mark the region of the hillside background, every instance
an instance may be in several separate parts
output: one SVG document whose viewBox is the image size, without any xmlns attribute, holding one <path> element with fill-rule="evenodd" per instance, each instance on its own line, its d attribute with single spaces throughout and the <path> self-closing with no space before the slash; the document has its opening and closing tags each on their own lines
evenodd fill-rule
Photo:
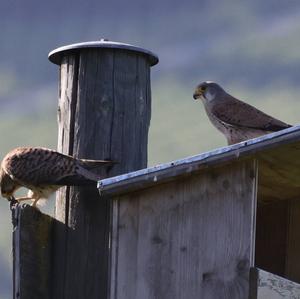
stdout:
<svg viewBox="0 0 300 299">
<path fill-rule="evenodd" d="M 77 0 L 67 1 L 53 0 L 49 2 L 33 0 L 16 0 L 12 1 L 0 0 L 0 159 L 9 150 L 17 146 L 28 145 L 38 145 L 56 148 L 57 134 L 56 114 L 57 98 L 58 67 L 47 60 L 48 52 L 59 46 L 102 38 L 134 44 L 153 51 L 160 57 L 160 63 L 152 69 L 152 117 L 149 141 L 149 166 L 195 154 L 225 145 L 225 140 L 209 123 L 200 102 L 193 101 L 192 96 L 195 85 L 201 81 L 212 80 L 219 82 L 228 92 L 285 121 L 293 124 L 300 123 L 300 85 L 300 3 L 296 1 L 269 0 L 239 1 L 185 0 L 146 1 L 136 0 L 128 1 L 112 0 L 106 3 L 92 0 L 81 1 Z M 9 207 L 6 201 L 0 200 L 0 299 L 11 299 L 11 228 Z M 54 199 L 44 209 L 51 214 Z"/>
</svg>

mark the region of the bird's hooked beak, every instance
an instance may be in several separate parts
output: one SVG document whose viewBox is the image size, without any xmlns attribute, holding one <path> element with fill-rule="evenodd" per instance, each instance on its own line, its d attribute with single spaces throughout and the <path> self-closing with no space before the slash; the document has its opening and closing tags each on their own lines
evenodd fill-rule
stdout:
<svg viewBox="0 0 300 299">
<path fill-rule="evenodd" d="M 199 87 L 198 86 L 195 90 L 195 91 L 193 95 L 194 100 L 196 100 L 202 97 L 203 95 L 203 90 Z"/>
</svg>

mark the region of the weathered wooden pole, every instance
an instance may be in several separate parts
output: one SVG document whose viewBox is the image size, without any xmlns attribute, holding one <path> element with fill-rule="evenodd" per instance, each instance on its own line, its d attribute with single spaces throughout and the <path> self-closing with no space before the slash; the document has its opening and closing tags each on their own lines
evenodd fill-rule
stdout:
<svg viewBox="0 0 300 299">
<path fill-rule="evenodd" d="M 147 167 L 147 145 L 151 108 L 150 77 L 150 67 L 158 62 L 157 56 L 146 50 L 130 45 L 101 40 L 97 42 L 90 42 L 72 45 L 56 49 L 49 54 L 50 61 L 60 66 L 59 102 L 58 107 L 58 151 L 81 158 L 98 159 L 110 159 L 119 162 L 109 170 L 100 172 L 103 177 L 115 175 Z M 87 187 L 68 187 L 60 190 L 57 196 L 56 203 L 55 224 L 53 241 L 51 298 L 60 299 L 106 298 L 107 294 L 108 277 L 110 212 L 109 203 L 99 197 L 97 188 Z"/>
<path fill-rule="evenodd" d="M 18 204 L 13 207 L 12 211 L 13 233 L 13 299 L 49 299 L 50 274 L 51 262 L 51 253 L 52 231 L 54 219 L 47 215 L 43 214 L 38 210 L 31 206 Z"/>
</svg>

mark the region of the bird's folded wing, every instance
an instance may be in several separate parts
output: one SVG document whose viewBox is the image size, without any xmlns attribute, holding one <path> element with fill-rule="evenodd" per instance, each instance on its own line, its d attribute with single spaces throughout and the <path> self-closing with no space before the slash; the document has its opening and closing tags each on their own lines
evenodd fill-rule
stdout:
<svg viewBox="0 0 300 299">
<path fill-rule="evenodd" d="M 14 179 L 22 183 L 34 185 L 40 185 L 44 184 L 51 185 L 85 185 L 94 184 L 100 177 L 85 168 L 78 161 L 72 157 L 64 155 L 54 151 L 49 155 L 44 155 L 42 152 L 39 156 L 36 152 L 34 155 L 26 155 L 13 157 L 7 165 L 6 172 Z"/>
<path fill-rule="evenodd" d="M 266 114 L 252 106 L 246 103 L 240 101 L 228 95 L 221 103 L 215 104 L 212 110 L 213 115 L 223 122 L 230 125 L 237 127 L 242 127 L 255 129 L 269 131 L 278 131 L 292 126 L 285 123 Z"/>
</svg>

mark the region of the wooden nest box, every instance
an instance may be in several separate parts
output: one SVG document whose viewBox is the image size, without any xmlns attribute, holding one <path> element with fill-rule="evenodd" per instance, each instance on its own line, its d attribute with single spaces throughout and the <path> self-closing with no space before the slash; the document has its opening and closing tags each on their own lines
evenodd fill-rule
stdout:
<svg viewBox="0 0 300 299">
<path fill-rule="evenodd" d="M 298 230 L 300 223 L 300 126 L 195 156 L 146 169 L 148 135 L 151 113 L 151 99 L 150 68 L 158 62 L 158 57 L 150 51 L 132 45 L 103 40 L 64 46 L 49 53 L 49 59 L 59 66 L 58 131 L 58 150 L 75 157 L 91 159 L 109 159 L 120 162 L 109 169 L 100 171 L 98 176 L 106 178 L 98 182 L 99 193 L 96 186 L 61 188 L 57 194 L 55 215 L 50 217 L 29 206 L 16 206 L 13 212 L 13 299 L 191 299 L 215 299 L 300 298 L 300 234 Z"/>
<path fill-rule="evenodd" d="M 250 298 L 300 298 L 300 288 L 296 282 L 300 282 L 300 133 L 300 127 L 294 127 L 286 130 L 195 156 L 100 181 L 98 186 L 103 199 L 112 202 L 111 239 L 110 298 L 132 299 L 137 298 L 247 298 L 250 291 Z"/>
</svg>

